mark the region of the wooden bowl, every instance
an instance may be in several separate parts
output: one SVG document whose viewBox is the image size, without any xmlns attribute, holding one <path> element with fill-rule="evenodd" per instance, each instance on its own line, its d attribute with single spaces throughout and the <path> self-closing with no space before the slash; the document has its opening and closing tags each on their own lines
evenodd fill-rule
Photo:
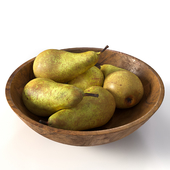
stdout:
<svg viewBox="0 0 170 170">
<path fill-rule="evenodd" d="M 21 95 L 23 88 L 27 82 L 34 78 L 33 69 L 33 62 L 35 58 L 33 58 L 23 64 L 14 71 L 10 77 L 6 85 L 6 97 L 8 102 L 10 106 L 17 115 L 31 128 L 35 131 L 44 136 L 52 140 L 62 143 L 71 145 L 82 146 L 86 146 L 99 145 L 109 143 L 120 139 L 125 137 L 130 134 L 136 130 L 148 120 L 157 110 L 160 106 L 163 100 L 164 96 L 164 86 L 162 81 L 159 75 L 148 65 L 142 61 L 132 56 L 119 52 L 112 50 L 106 50 L 101 56 L 98 63 L 101 64 L 112 64 L 119 67 L 126 69 L 136 74 L 141 80 L 143 84 L 144 88 L 144 95 L 142 99 L 139 104 L 132 108 L 128 109 L 116 109 L 115 114 L 107 124 L 99 128 L 89 130 L 85 131 L 76 131 L 64 130 L 55 128 L 42 124 L 38 122 L 41 118 L 35 115 L 28 111 L 24 105 L 22 100 Z M 70 48 L 64 50 L 74 52 L 82 52 L 90 50 L 99 51 L 103 49 L 97 48 Z"/>
</svg>

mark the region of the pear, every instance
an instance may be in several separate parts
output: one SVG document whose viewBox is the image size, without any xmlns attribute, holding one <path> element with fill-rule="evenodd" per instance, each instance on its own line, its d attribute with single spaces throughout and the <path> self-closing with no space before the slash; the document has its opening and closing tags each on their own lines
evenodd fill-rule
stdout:
<svg viewBox="0 0 170 170">
<path fill-rule="evenodd" d="M 82 74 L 78 76 L 74 79 L 68 82 L 68 84 L 71 84 L 75 86 L 84 90 L 88 88 L 88 87 L 95 86 L 101 86 L 103 85 L 104 77 L 104 76 L 101 70 L 95 66 L 92 67 Z"/>
<path fill-rule="evenodd" d="M 103 73 L 105 77 L 105 78 L 111 73 L 122 70 L 126 70 L 121 68 L 120 68 L 110 64 L 104 64 L 100 66 L 100 68 Z"/>
<path fill-rule="evenodd" d="M 140 79 L 133 73 L 129 71 L 121 70 L 123 71 L 119 71 L 111 73 L 107 76 L 104 82 L 103 88 L 104 88 L 110 91 L 114 97 L 116 102 L 116 107 L 119 108 L 129 108 L 135 106 L 140 101 L 142 97 L 144 92 L 143 85 Z"/>
<path fill-rule="evenodd" d="M 58 83 L 50 79 L 44 78 L 35 78 L 27 83 L 24 88 L 22 94 L 22 98 L 24 103 L 28 110 L 35 114 L 39 116 L 43 116 L 44 117 L 49 116 L 57 111 L 61 109 L 74 107 L 75 106 L 82 100 L 85 95 L 96 95 L 94 94 L 86 94 L 80 89 L 72 85 Z"/>
<path fill-rule="evenodd" d="M 101 126 L 105 124 L 110 120 L 114 113 L 116 105 L 115 102 L 113 95 L 108 91 L 102 87 L 98 86 L 92 86 L 85 90 L 84 93 L 95 93 L 99 94 L 99 98 L 89 96 L 85 96 L 81 102 L 76 106 L 70 109 L 64 109 L 57 112 L 51 115 L 48 119 L 48 120 L 47 124 L 50 126 L 61 129 L 72 130 L 86 130 L 94 128 Z"/>
<path fill-rule="evenodd" d="M 98 62 L 100 54 L 105 51 L 108 47 L 107 45 L 101 52 L 89 51 L 79 53 L 75 53 L 69 52 L 63 50 L 49 49 L 42 52 L 35 58 L 33 65 L 33 70 L 35 77 L 46 78 L 48 78 L 61 83 L 66 83 L 71 80 L 75 78 L 79 75 L 83 73 L 93 66 Z"/>
</svg>

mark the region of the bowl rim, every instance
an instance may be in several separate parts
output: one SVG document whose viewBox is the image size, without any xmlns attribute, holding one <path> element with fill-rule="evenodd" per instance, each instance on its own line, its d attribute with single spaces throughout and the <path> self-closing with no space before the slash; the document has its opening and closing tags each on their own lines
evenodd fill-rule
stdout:
<svg viewBox="0 0 170 170">
<path fill-rule="evenodd" d="M 76 131 L 60 129 L 48 126 L 49 131 L 50 129 L 54 132 L 63 134 L 79 136 L 83 136 L 87 135 L 88 136 L 101 135 L 123 131 L 126 129 L 131 128 L 136 125 L 145 123 L 158 109 L 162 103 L 164 98 L 165 90 L 164 85 L 162 80 L 156 71 L 150 66 L 148 64 L 137 58 L 125 53 L 109 49 L 107 49 L 107 51 L 111 51 L 122 54 L 127 55 L 143 63 L 154 72 L 159 82 L 160 87 L 160 91 L 159 98 L 152 108 L 152 109 L 147 112 L 146 114 L 139 118 L 127 124 L 112 128 L 100 130 L 84 131 Z M 42 124 L 32 119 L 23 114 L 15 104 L 12 98 L 10 91 L 10 89 L 13 79 L 20 69 L 21 69 L 27 64 L 31 62 L 36 58 L 34 57 L 31 59 L 30 59 L 19 66 L 10 76 L 7 81 L 5 90 L 6 98 L 8 102 L 8 103 L 14 112 L 21 118 L 25 121 L 35 125 L 35 126 L 39 126 L 41 124 L 42 129 L 43 128 L 47 128 L 47 125 Z M 68 50 L 66 51 L 73 50 L 77 50 L 81 49 L 86 50 L 102 50 L 101 48 L 87 47 L 77 47 L 75 48 L 71 48 L 61 49 L 64 50 Z"/>
</svg>

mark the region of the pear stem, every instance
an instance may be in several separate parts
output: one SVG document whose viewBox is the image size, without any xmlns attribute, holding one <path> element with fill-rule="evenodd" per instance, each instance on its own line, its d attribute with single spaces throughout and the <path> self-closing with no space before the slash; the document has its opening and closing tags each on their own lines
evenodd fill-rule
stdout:
<svg viewBox="0 0 170 170">
<path fill-rule="evenodd" d="M 84 93 L 84 96 L 88 96 L 97 97 L 100 95 L 98 94 L 88 93 Z"/>
<path fill-rule="evenodd" d="M 110 47 L 107 45 L 105 47 L 100 53 L 102 53 L 108 48 Z"/>
<path fill-rule="evenodd" d="M 43 125 L 48 125 L 48 122 L 44 120 L 41 120 L 40 118 L 39 123 L 45 124 Z"/>
</svg>

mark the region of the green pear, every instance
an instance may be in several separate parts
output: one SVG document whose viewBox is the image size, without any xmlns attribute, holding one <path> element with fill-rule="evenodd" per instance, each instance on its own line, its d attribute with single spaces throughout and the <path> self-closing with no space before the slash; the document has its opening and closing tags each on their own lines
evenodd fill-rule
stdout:
<svg viewBox="0 0 170 170">
<path fill-rule="evenodd" d="M 72 85 L 58 83 L 50 79 L 44 78 L 35 78 L 27 83 L 24 88 L 23 90 L 22 97 L 24 103 L 28 110 L 29 110 L 33 113 L 39 116 L 45 116 L 43 117 L 49 116 L 57 111 L 61 109 L 74 107 L 75 106 L 82 100 L 85 95 L 92 95 L 90 94 L 86 94 L 80 89 Z"/>
<path fill-rule="evenodd" d="M 122 70 L 126 70 L 121 68 L 120 68 L 110 64 L 104 64 L 100 66 L 100 68 L 103 73 L 105 77 L 105 78 L 111 73 Z"/>
<path fill-rule="evenodd" d="M 60 129 L 73 130 L 86 130 L 94 128 L 99 127 L 105 124 L 110 120 L 114 113 L 116 105 L 115 102 L 113 95 L 108 91 L 102 87 L 98 86 L 93 86 L 83 91 L 86 93 L 95 93 L 99 94 L 99 97 L 97 98 L 89 96 L 85 96 L 81 102 L 76 106 L 70 109 L 64 109 L 57 112 L 50 116 L 47 123 L 50 126 L 55 127 Z"/>
<path fill-rule="evenodd" d="M 33 65 L 33 70 L 35 77 L 46 78 L 48 78 L 61 83 L 66 83 L 71 80 L 75 78 L 79 75 L 83 73 L 93 66 L 98 62 L 100 54 L 108 48 L 108 46 L 106 46 L 101 52 L 89 51 L 78 53 L 68 52 L 63 50 L 49 49 L 42 52 L 35 58 Z"/>
<path fill-rule="evenodd" d="M 103 88 L 104 88 L 111 92 L 115 99 L 117 108 L 129 108 L 135 106 L 140 101 L 142 97 L 144 92 L 143 85 L 140 79 L 133 73 L 129 71 L 121 70 L 123 71 L 119 71 L 111 73 L 107 76 L 104 82 Z"/>
<path fill-rule="evenodd" d="M 95 66 L 92 67 L 85 72 L 78 76 L 74 79 L 68 82 L 68 84 L 71 84 L 75 86 L 84 90 L 88 88 L 88 87 L 95 86 L 101 86 L 103 85 L 104 77 L 104 76 L 101 70 Z"/>
</svg>

